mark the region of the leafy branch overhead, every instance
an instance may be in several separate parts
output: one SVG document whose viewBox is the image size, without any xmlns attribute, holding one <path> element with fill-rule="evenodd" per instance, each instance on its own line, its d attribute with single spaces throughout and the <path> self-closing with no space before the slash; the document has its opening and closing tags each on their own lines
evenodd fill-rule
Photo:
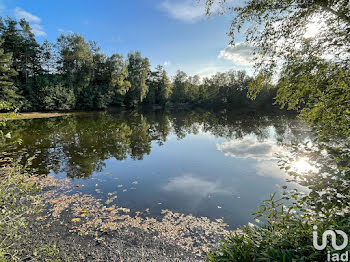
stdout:
<svg viewBox="0 0 350 262">
<path fill-rule="evenodd" d="M 215 5 L 220 5 L 225 12 L 233 16 L 231 27 L 229 33 L 234 44 L 238 34 L 244 30 L 246 41 L 255 47 L 255 57 L 256 79 L 250 83 L 248 95 L 254 99 L 261 90 L 266 87 L 277 87 L 276 103 L 283 107 L 300 112 L 300 116 L 310 124 L 322 129 L 324 134 L 333 135 L 350 134 L 350 105 L 349 101 L 350 87 L 349 71 L 350 67 L 350 5 L 348 0 L 333 1 L 321 0 L 304 1 L 292 0 L 285 1 L 269 0 L 250 0 L 239 5 L 235 2 L 226 0 L 206 0 L 207 14 L 211 13 Z"/>
</svg>

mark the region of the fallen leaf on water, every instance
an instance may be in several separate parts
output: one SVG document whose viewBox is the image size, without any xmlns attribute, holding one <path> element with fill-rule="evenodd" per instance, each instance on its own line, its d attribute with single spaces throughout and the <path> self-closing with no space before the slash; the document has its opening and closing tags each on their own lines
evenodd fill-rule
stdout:
<svg viewBox="0 0 350 262">
<path fill-rule="evenodd" d="M 80 211 L 83 213 L 87 213 L 87 211 L 85 210 Z"/>
<path fill-rule="evenodd" d="M 72 222 L 80 222 L 80 218 L 74 218 L 73 217 Z"/>
<path fill-rule="evenodd" d="M 86 214 L 82 214 L 79 216 L 83 217 L 86 217 Z"/>
<path fill-rule="evenodd" d="M 77 184 L 76 187 L 79 188 L 80 186 L 81 185 Z"/>
<path fill-rule="evenodd" d="M 39 221 L 44 220 L 44 217 L 37 217 L 36 220 Z"/>
<path fill-rule="evenodd" d="M 131 183 L 137 185 L 138 183 L 138 181 L 135 181 Z"/>
<path fill-rule="evenodd" d="M 119 188 L 123 187 L 123 185 L 119 184 L 121 185 L 116 186 Z"/>
<path fill-rule="evenodd" d="M 127 190 L 128 189 L 124 189 L 123 192 L 126 192 Z"/>
<path fill-rule="evenodd" d="M 54 204 L 59 202 L 59 200 L 57 199 L 53 199 L 49 201 Z"/>
<path fill-rule="evenodd" d="M 223 208 L 221 206 L 217 206 L 218 210 L 219 209 Z"/>
</svg>

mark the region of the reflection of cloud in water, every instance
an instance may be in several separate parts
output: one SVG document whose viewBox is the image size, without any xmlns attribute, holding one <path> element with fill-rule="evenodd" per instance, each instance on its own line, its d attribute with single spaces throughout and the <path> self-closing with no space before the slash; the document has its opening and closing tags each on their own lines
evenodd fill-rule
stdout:
<svg viewBox="0 0 350 262">
<path fill-rule="evenodd" d="M 246 137 L 241 140 L 234 140 L 225 142 L 217 145 L 217 149 L 225 153 L 225 155 L 234 157 L 243 158 L 251 158 L 261 160 L 269 160 L 275 158 L 275 153 L 281 153 L 281 147 L 277 146 L 275 142 L 269 139 L 260 142 L 256 138 L 250 137 Z"/>
<path fill-rule="evenodd" d="M 206 180 L 202 178 L 191 175 L 185 175 L 177 177 L 170 180 L 171 181 L 162 188 L 166 191 L 178 192 L 183 194 L 201 196 L 199 197 L 204 197 L 210 194 L 230 194 L 231 192 L 223 187 L 220 182 L 216 181 L 215 182 Z"/>
<path fill-rule="evenodd" d="M 287 175 L 284 171 L 279 168 L 277 163 L 275 162 L 277 161 L 259 161 L 256 165 L 256 174 L 260 176 L 267 177 L 275 178 L 280 179 L 284 179 Z"/>
</svg>

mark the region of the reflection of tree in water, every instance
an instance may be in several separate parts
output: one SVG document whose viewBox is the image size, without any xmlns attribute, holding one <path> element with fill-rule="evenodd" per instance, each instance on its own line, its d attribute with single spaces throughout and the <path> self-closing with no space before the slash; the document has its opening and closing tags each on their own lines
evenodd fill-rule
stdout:
<svg viewBox="0 0 350 262">
<path fill-rule="evenodd" d="M 199 131 L 208 132 L 218 137 L 224 137 L 230 139 L 241 139 L 248 135 L 255 135 L 259 141 L 262 141 L 269 138 L 271 129 L 272 127 L 274 129 L 277 140 L 304 140 L 308 134 L 303 128 L 300 122 L 296 120 L 294 116 L 278 115 L 251 115 L 228 112 L 224 111 L 220 113 L 204 112 L 192 112 L 172 114 L 170 116 L 174 131 L 178 138 L 184 138 L 189 133 L 197 134 Z"/>
<path fill-rule="evenodd" d="M 129 157 L 135 160 L 142 160 L 145 154 L 150 154 L 152 142 L 156 142 L 160 146 L 164 144 L 170 132 L 175 133 L 180 140 L 190 133 L 196 134 L 200 131 L 208 132 L 219 137 L 240 139 L 247 135 L 252 134 L 256 135 L 260 141 L 268 138 L 271 127 L 275 129 L 277 138 L 281 139 L 298 137 L 304 139 L 298 128 L 294 127 L 295 122 L 283 116 L 251 116 L 227 113 L 198 112 L 194 111 L 165 113 L 164 111 L 156 111 L 140 113 L 135 111 L 116 113 L 101 112 L 97 113 L 86 113 L 56 118 L 11 121 L 8 126 L 12 133 L 13 139 L 22 138 L 22 145 L 13 145 L 12 152 L 19 152 L 25 158 L 36 154 L 32 167 L 38 168 L 38 172 L 45 174 L 52 170 L 56 173 L 65 172 L 70 177 L 90 177 L 94 171 L 102 171 L 106 159 L 113 158 L 121 160 Z"/>
</svg>

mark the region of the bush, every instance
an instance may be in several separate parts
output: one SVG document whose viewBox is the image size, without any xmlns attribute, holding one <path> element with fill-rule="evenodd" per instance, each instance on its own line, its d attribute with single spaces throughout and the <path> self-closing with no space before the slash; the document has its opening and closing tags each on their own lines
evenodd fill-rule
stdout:
<svg viewBox="0 0 350 262">
<path fill-rule="evenodd" d="M 16 246 L 16 244 L 26 232 L 28 216 L 36 213 L 40 207 L 40 199 L 38 194 L 39 188 L 36 183 L 33 182 L 27 172 L 25 167 L 16 164 L 4 167 L 0 171 L 0 261 L 3 260 L 18 259 L 21 252 Z"/>
</svg>

